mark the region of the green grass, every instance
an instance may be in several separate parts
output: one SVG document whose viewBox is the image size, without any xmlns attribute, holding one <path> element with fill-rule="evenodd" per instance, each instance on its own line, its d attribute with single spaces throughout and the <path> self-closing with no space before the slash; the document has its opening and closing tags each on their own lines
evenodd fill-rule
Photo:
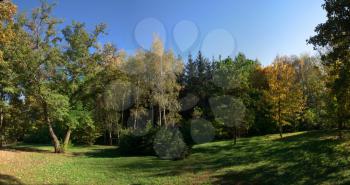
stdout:
<svg viewBox="0 0 350 185">
<path fill-rule="evenodd" d="M 272 135 L 239 139 L 236 146 L 230 141 L 215 142 L 194 146 L 191 155 L 184 160 L 176 161 L 159 160 L 155 157 L 124 157 L 119 155 L 115 147 L 100 146 L 84 147 L 73 147 L 69 149 L 69 153 L 63 155 L 51 153 L 52 148 L 48 146 L 22 145 L 0 151 L 0 184 L 112 184 L 247 184 L 350 184 L 350 139 L 336 140 L 335 132 L 329 131 L 325 132 L 301 132 L 287 135 L 281 140 L 278 135 Z"/>
</svg>

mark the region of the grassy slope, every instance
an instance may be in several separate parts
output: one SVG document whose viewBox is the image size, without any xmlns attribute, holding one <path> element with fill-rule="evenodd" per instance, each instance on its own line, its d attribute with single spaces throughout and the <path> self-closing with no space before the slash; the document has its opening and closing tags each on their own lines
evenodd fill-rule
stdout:
<svg viewBox="0 0 350 185">
<path fill-rule="evenodd" d="M 26 146 L 13 151 L 0 151 L 0 184 L 12 183 L 39 184 L 57 184 L 61 183 L 74 184 L 346 184 L 350 183 L 350 140 L 339 141 L 335 139 L 335 132 L 303 132 L 287 135 L 281 140 L 275 135 L 240 139 L 235 147 L 230 141 L 215 142 L 195 146 L 190 157 L 181 161 L 169 161 L 159 160 L 154 157 L 122 157 L 117 155 L 115 148 L 102 146 L 84 147 L 72 147 L 69 154 L 59 155 L 50 153 L 51 148 L 43 146 Z"/>
</svg>

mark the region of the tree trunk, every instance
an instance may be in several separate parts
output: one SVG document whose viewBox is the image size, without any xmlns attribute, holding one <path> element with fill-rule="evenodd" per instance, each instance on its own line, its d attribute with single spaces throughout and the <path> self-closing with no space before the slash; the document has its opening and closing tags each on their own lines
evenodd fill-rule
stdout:
<svg viewBox="0 0 350 185">
<path fill-rule="evenodd" d="M 152 128 L 155 124 L 154 123 L 155 120 L 154 119 L 154 107 L 152 103 L 151 108 L 151 118 Z"/>
<path fill-rule="evenodd" d="M 283 138 L 282 131 L 283 133 L 282 129 L 283 131 L 282 126 L 283 125 L 279 124 L 279 132 L 280 138 Z"/>
<path fill-rule="evenodd" d="M 118 141 L 117 143 L 119 146 L 120 142 L 120 130 L 118 129 L 117 133 L 117 137 Z"/>
<path fill-rule="evenodd" d="M 44 107 L 44 114 L 46 123 L 48 126 L 51 139 L 54 146 L 55 153 L 62 153 L 63 151 L 60 145 L 60 143 L 52 127 L 51 121 L 49 117 L 48 112 L 47 104 L 45 102 Z"/>
<path fill-rule="evenodd" d="M 281 102 L 279 97 L 278 106 L 278 120 L 279 130 L 280 138 L 281 138 L 284 136 L 282 135 L 283 129 L 281 121 Z"/>
<path fill-rule="evenodd" d="M 70 128 L 68 128 L 68 129 L 65 136 L 63 149 L 66 150 L 69 144 L 71 133 L 72 132 Z"/>
<path fill-rule="evenodd" d="M 136 97 L 136 107 L 134 121 L 134 127 L 133 125 L 134 129 L 136 129 L 138 116 L 139 101 L 139 81 L 137 81 Z"/>
<path fill-rule="evenodd" d="M 135 130 L 137 126 L 137 122 L 138 112 L 136 108 L 134 118 L 134 122 L 133 129 Z"/>
<path fill-rule="evenodd" d="M 159 125 L 161 128 L 162 124 L 162 113 L 160 105 L 159 107 L 159 111 L 158 109 L 159 115 Z"/>
<path fill-rule="evenodd" d="M 165 107 L 163 109 L 164 123 L 166 127 L 167 125 L 166 112 Z"/>
<path fill-rule="evenodd" d="M 109 139 L 109 145 L 112 146 L 113 144 L 112 132 L 113 131 L 109 130 L 109 137 L 108 135 Z"/>
<path fill-rule="evenodd" d="M 107 135 L 106 129 L 104 132 L 104 144 L 107 144 L 107 138 L 106 133 Z"/>
<path fill-rule="evenodd" d="M 124 106 L 125 102 L 124 104 L 125 97 L 125 93 L 124 91 L 122 99 L 122 103 L 121 116 L 121 121 L 123 125 L 124 119 L 124 108 L 125 104 Z"/>
<path fill-rule="evenodd" d="M 237 127 L 234 127 L 234 145 L 236 145 L 237 137 Z"/>
<path fill-rule="evenodd" d="M 343 139 L 342 131 L 343 129 L 343 122 L 344 121 L 340 120 L 338 122 L 338 135 L 339 139 Z"/>
<path fill-rule="evenodd" d="M 60 145 L 60 143 L 55 133 L 54 132 L 54 131 L 50 122 L 47 122 L 47 124 L 49 128 L 50 137 L 51 137 L 54 147 L 55 153 L 62 153 L 63 151 Z"/>
<path fill-rule="evenodd" d="M 3 108 L 0 108 L 0 130 L 2 128 L 3 124 L 4 117 L 3 114 Z"/>
<path fill-rule="evenodd" d="M 3 110 L 4 109 L 0 108 L 0 149 L 3 145 L 3 138 L 4 140 L 2 132 L 3 122 L 4 117 L 3 114 Z"/>
</svg>

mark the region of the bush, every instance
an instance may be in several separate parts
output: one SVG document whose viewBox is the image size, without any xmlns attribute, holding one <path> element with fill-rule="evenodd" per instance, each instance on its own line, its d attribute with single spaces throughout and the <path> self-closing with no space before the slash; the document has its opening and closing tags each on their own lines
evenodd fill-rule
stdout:
<svg viewBox="0 0 350 185">
<path fill-rule="evenodd" d="M 121 131 L 119 143 L 119 149 L 121 154 L 124 155 L 155 155 L 155 153 L 153 149 L 153 142 L 155 134 L 158 130 L 153 128 L 152 129 L 148 129 L 145 133 L 141 135 L 137 135 L 135 134 L 133 129 L 125 129 Z"/>
<path fill-rule="evenodd" d="M 28 130 L 26 134 L 24 135 L 23 142 L 25 143 L 46 144 L 50 144 L 51 142 L 51 141 L 47 126 L 43 125 L 42 126 L 36 127 L 34 127 Z"/>
<path fill-rule="evenodd" d="M 181 133 L 178 128 L 173 127 L 169 128 L 156 128 L 148 127 L 142 135 L 135 134 L 135 130 L 131 129 L 126 129 L 121 131 L 120 139 L 119 144 L 119 150 L 122 155 L 134 155 L 138 156 L 141 155 L 155 155 L 163 159 L 169 159 L 173 160 L 182 159 L 186 157 L 189 153 L 189 148 L 184 141 Z"/>
<path fill-rule="evenodd" d="M 71 134 L 72 140 L 72 141 L 75 145 L 76 144 L 93 145 L 95 142 L 97 138 L 101 136 L 101 132 L 95 126 L 91 126 L 87 125 L 83 127 L 80 127 L 72 131 L 72 136 Z"/>
<path fill-rule="evenodd" d="M 180 125 L 179 129 L 182 135 L 184 142 L 189 146 L 193 146 L 195 143 L 192 137 L 191 130 L 191 122 L 189 121 L 185 121 L 181 124 Z"/>
<path fill-rule="evenodd" d="M 184 141 L 187 145 L 187 146 L 191 147 L 196 144 L 199 144 L 213 141 L 214 140 L 216 136 L 215 136 L 217 129 L 213 126 L 213 122 L 212 122 L 199 118 L 195 119 L 193 119 L 188 121 L 184 121 L 180 126 L 179 129 L 182 135 Z"/>
<path fill-rule="evenodd" d="M 17 142 L 17 138 L 13 136 L 12 136 L 6 131 L 2 131 L 0 134 L 0 148 L 9 144 L 15 144 Z"/>
<path fill-rule="evenodd" d="M 169 127 L 171 128 L 164 127 L 159 130 L 156 135 L 154 141 L 153 147 L 157 156 L 161 158 L 161 159 L 176 160 L 185 158 L 189 153 L 189 149 L 185 142 L 184 141 L 181 133 L 178 128 L 174 127 Z"/>
</svg>

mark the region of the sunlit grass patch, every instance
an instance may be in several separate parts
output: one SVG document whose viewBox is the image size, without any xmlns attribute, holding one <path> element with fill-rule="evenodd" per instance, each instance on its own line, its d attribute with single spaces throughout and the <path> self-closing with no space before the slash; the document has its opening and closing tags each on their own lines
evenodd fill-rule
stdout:
<svg viewBox="0 0 350 185">
<path fill-rule="evenodd" d="M 61 183 L 72 184 L 203 184 L 345 184 L 350 182 L 350 172 L 348 168 L 350 164 L 349 139 L 338 140 L 332 139 L 337 132 L 331 131 L 317 131 L 315 132 L 302 132 L 290 134 L 285 134 L 281 140 L 278 134 L 265 136 L 239 139 L 235 146 L 232 141 L 220 141 L 193 146 L 192 154 L 186 159 L 177 161 L 161 160 L 156 157 L 150 156 L 127 157 L 119 155 L 117 147 L 105 146 L 71 146 L 66 154 L 53 154 L 51 146 L 33 145 L 24 145 L 14 146 L 7 150 L 0 151 L 0 166 L 1 174 L 10 176 L 25 184 L 57 184 Z"/>
</svg>

